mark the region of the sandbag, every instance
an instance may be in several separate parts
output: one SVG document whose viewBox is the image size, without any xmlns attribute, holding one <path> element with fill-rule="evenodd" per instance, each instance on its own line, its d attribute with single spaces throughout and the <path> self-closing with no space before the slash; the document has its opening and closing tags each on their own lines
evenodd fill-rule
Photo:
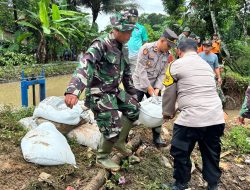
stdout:
<svg viewBox="0 0 250 190">
<path fill-rule="evenodd" d="M 31 117 L 25 117 L 27 118 L 23 118 L 19 120 L 19 122 L 23 128 L 29 131 L 37 127 L 38 126 L 35 120 Z"/>
<path fill-rule="evenodd" d="M 96 124 L 92 124 L 94 125 L 88 123 L 83 125 L 82 125 L 71 131 L 67 136 L 70 138 L 76 139 L 76 141 L 80 144 L 91 148 L 96 150 L 98 146 L 101 136 L 101 134 L 97 125 Z"/>
<path fill-rule="evenodd" d="M 64 101 L 64 97 L 59 97 L 51 96 L 39 103 L 38 107 L 36 107 L 33 114 L 33 118 L 42 118 L 59 123 L 62 123 L 70 125 L 76 125 L 80 123 L 81 119 L 85 119 L 88 123 L 90 117 L 87 111 L 85 110 L 87 109 L 84 105 L 84 101 L 78 101 L 78 103 L 71 109 L 65 105 Z"/>
<path fill-rule="evenodd" d="M 76 165 L 75 157 L 71 150 L 70 146 L 68 144 L 66 139 L 56 128 L 53 124 L 49 122 L 45 122 L 40 125 L 26 134 L 21 141 L 21 147 L 23 156 L 26 161 L 29 162 L 41 165 L 47 165 L 45 166 L 54 165 L 60 165 L 67 164 Z"/>
<path fill-rule="evenodd" d="M 145 100 L 140 103 L 141 104 L 139 118 L 139 122 L 143 124 L 145 126 L 149 128 L 154 128 L 162 125 L 163 121 L 162 110 L 162 97 L 158 96 L 153 96 L 155 97 L 151 97 Z"/>
</svg>

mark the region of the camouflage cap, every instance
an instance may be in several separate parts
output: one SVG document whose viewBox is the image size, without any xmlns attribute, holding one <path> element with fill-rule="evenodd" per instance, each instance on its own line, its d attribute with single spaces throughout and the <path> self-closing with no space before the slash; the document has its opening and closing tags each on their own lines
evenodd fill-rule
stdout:
<svg viewBox="0 0 250 190">
<path fill-rule="evenodd" d="M 112 26 L 114 27 L 112 28 L 118 29 L 120 31 L 126 31 L 133 30 L 136 26 L 135 27 L 136 19 L 129 11 L 124 11 L 122 12 L 116 13 L 114 16 L 110 17 L 110 21 Z"/>
<path fill-rule="evenodd" d="M 191 31 L 189 27 L 185 27 L 183 31 L 184 32 L 190 32 Z"/>
</svg>

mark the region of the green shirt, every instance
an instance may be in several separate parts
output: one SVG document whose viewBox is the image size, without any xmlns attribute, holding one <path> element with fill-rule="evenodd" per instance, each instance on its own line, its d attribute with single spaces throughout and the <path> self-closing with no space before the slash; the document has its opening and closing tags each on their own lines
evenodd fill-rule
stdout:
<svg viewBox="0 0 250 190">
<path fill-rule="evenodd" d="M 129 57 L 132 57 L 138 54 L 139 50 L 144 43 L 148 41 L 148 37 L 147 32 L 144 26 L 139 24 L 140 23 L 136 23 L 136 28 L 134 28 L 130 39 L 128 42 Z"/>
</svg>

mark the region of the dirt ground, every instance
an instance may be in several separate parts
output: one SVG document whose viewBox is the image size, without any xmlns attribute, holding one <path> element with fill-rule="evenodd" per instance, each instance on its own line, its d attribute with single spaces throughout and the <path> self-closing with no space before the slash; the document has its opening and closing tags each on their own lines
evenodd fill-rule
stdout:
<svg viewBox="0 0 250 190">
<path fill-rule="evenodd" d="M 70 186 L 76 190 L 83 189 L 93 176 L 97 174 L 99 168 L 95 167 L 95 152 L 88 148 L 77 144 L 74 142 L 69 142 L 76 159 L 78 168 L 69 165 L 45 167 L 32 164 L 25 161 L 22 156 L 20 145 L 14 143 L 10 141 L 4 141 L 0 143 L 0 189 L 9 190 L 22 190 L 65 189 Z M 139 148 L 136 153 L 140 157 L 140 162 L 132 165 L 128 160 L 123 160 L 122 165 L 122 170 L 112 176 L 101 189 L 103 189 L 154 190 L 160 189 L 160 184 L 166 181 L 172 183 L 172 159 L 169 153 L 170 145 L 164 148 L 158 149 L 152 145 L 151 131 L 148 129 L 135 129 L 130 136 L 131 139 L 136 133 L 140 133 L 142 137 L 142 144 Z M 250 154 L 246 155 L 240 154 L 223 149 L 222 153 L 224 154 L 221 160 L 221 167 L 223 171 L 220 186 L 220 190 L 250 190 L 250 165 L 245 164 L 245 158 L 250 157 Z M 194 164 L 195 165 L 190 184 L 190 189 L 205 189 L 206 185 L 202 178 L 201 171 L 201 160 L 197 147 L 192 156 Z M 166 124 L 163 128 L 163 136 L 169 145 L 171 138 L 171 124 Z M 227 130 L 234 126 L 236 116 L 238 112 L 229 112 L 229 117 L 227 124 Z M 124 176 L 125 180 L 125 184 L 119 186 L 115 181 L 115 176 Z M 42 179 L 38 176 L 43 172 L 52 175 L 48 178 Z"/>
</svg>

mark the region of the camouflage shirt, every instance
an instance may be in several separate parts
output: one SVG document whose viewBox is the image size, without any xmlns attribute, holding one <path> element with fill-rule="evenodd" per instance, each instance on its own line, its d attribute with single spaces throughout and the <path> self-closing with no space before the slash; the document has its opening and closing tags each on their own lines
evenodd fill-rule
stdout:
<svg viewBox="0 0 250 190">
<path fill-rule="evenodd" d="M 250 85 L 249 85 L 246 92 L 243 104 L 242 103 L 242 107 L 240 111 L 240 116 L 244 117 L 245 118 L 249 118 L 250 120 Z"/>
<path fill-rule="evenodd" d="M 118 86 L 122 82 L 126 91 L 132 95 L 137 94 L 132 81 L 130 68 L 128 64 L 128 49 L 125 45 L 118 42 L 114 37 L 113 33 L 109 33 L 98 38 L 94 40 L 89 48 L 85 54 L 81 59 L 79 64 L 76 70 L 73 75 L 65 94 L 73 94 L 79 97 L 82 91 L 86 88 L 86 97 L 91 96 L 89 95 L 101 96 L 106 93 L 115 93 L 119 92 Z"/>
</svg>

